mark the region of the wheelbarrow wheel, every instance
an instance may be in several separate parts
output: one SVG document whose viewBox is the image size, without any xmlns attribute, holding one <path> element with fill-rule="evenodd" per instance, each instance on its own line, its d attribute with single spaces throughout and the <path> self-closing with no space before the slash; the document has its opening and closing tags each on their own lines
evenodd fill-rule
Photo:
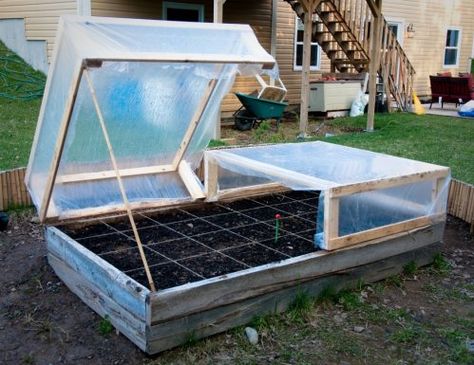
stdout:
<svg viewBox="0 0 474 365">
<path fill-rule="evenodd" d="M 246 131 L 251 130 L 255 122 L 255 117 L 254 117 L 246 110 L 239 110 L 235 115 L 234 123 L 236 128 L 241 131 Z"/>
</svg>

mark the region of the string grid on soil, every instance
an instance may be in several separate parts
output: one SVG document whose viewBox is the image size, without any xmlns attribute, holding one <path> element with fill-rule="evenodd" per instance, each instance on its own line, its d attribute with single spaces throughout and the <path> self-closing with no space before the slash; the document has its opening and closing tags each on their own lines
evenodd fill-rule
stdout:
<svg viewBox="0 0 474 365">
<path fill-rule="evenodd" d="M 316 228 L 316 220 L 319 192 L 299 192 L 294 191 L 249 199 L 245 199 L 228 203 L 210 203 L 203 207 L 176 209 L 162 213 L 136 213 L 135 218 L 152 276 L 158 289 L 164 289 L 282 260 L 316 251 L 313 241 Z M 78 242 L 132 278 L 146 286 L 147 281 L 136 243 L 128 220 L 124 217 L 124 221 L 105 222 L 76 229 L 62 227 L 63 231 Z M 278 238 L 275 242 L 275 217 L 278 213 L 280 217 Z"/>
</svg>

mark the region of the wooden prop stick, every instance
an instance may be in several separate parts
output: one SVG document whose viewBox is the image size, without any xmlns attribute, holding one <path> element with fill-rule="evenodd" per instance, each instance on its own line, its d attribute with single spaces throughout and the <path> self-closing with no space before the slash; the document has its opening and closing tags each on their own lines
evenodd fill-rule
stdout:
<svg viewBox="0 0 474 365">
<path fill-rule="evenodd" d="M 139 235 L 136 226 L 125 190 L 115 156 L 104 120 L 97 99 L 94 88 L 87 69 L 85 69 L 84 73 L 93 101 L 99 121 L 107 146 L 113 167 L 115 171 L 120 191 L 132 228 L 138 247 L 139 251 L 150 287 L 151 291 L 156 291 L 156 289 L 151 275 L 147 261 Z"/>
<path fill-rule="evenodd" d="M 193 116 L 190 124 L 184 135 L 183 139 L 179 148 L 173 160 L 172 165 L 175 171 L 178 167 L 188 148 L 191 140 L 201 120 L 202 116 L 217 85 L 217 79 L 211 79 L 209 84 L 202 100 Z"/>
</svg>

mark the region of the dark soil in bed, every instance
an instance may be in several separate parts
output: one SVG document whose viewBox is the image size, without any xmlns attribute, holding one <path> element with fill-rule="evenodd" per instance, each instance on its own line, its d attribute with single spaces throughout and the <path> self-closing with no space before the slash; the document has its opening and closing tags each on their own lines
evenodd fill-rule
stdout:
<svg viewBox="0 0 474 365">
<path fill-rule="evenodd" d="M 282 260 L 316 251 L 313 241 L 316 228 L 316 220 L 319 192 L 305 192 L 273 194 L 252 199 L 245 199 L 228 203 L 211 203 L 201 206 L 162 212 L 136 214 L 135 219 L 150 270 L 157 288 L 163 289 L 230 273 Z M 148 287 L 146 276 L 130 224 L 126 216 L 122 220 L 102 221 L 96 224 L 73 228 L 61 227 L 64 232 L 114 266 L 142 284 Z M 276 216 L 279 221 L 278 235 L 276 231 Z"/>
</svg>

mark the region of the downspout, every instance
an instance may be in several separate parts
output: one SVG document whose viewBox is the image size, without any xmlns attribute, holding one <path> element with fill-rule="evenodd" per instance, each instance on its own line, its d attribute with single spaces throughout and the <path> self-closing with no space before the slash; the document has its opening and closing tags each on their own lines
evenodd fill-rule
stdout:
<svg viewBox="0 0 474 365">
<path fill-rule="evenodd" d="M 77 8 L 77 15 L 84 16 L 90 16 L 92 15 L 91 8 L 91 0 L 76 0 Z"/>
</svg>

